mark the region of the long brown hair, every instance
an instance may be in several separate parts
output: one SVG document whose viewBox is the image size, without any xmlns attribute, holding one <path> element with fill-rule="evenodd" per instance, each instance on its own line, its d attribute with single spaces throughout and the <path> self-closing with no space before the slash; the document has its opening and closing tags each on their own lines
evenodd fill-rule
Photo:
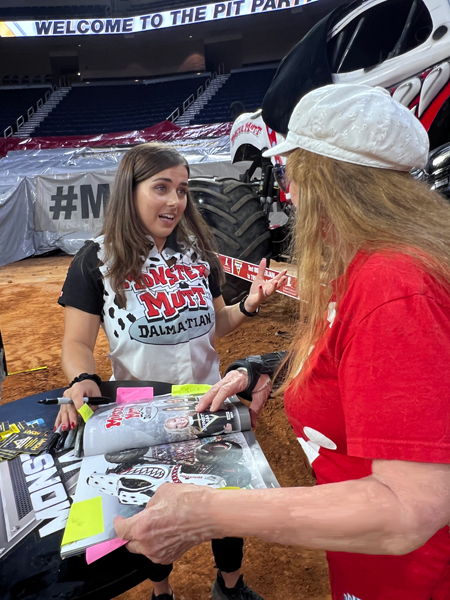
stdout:
<svg viewBox="0 0 450 600">
<path fill-rule="evenodd" d="M 397 251 L 412 256 L 443 285 L 450 287 L 450 204 L 443 197 L 412 177 L 409 173 L 362 166 L 340 161 L 297 148 L 289 157 L 287 163 L 287 176 L 299 189 L 299 200 L 296 217 L 294 249 L 298 272 L 299 314 L 299 326 L 288 357 L 287 376 L 279 392 L 284 391 L 293 378 L 300 372 L 297 382 L 301 380 L 301 365 L 307 361 L 311 349 L 323 335 L 327 324 L 323 316 L 332 295 L 331 282 L 345 273 L 347 267 L 359 249 L 368 253 Z M 345 292 L 345 282 L 336 299 L 338 309 L 340 300 Z"/>
<path fill-rule="evenodd" d="M 120 306 L 126 307 L 126 300 L 123 288 L 125 280 L 128 276 L 142 284 L 142 267 L 148 254 L 154 245 L 148 237 L 149 233 L 139 216 L 135 205 L 134 192 L 139 183 L 169 168 L 181 165 L 185 166 L 189 175 L 189 164 L 181 154 L 169 146 L 158 143 L 146 143 L 134 147 L 127 152 L 120 163 L 115 180 L 115 184 L 106 211 L 103 229 L 105 250 L 105 261 L 108 265 L 108 275 Z M 186 208 L 181 219 L 174 230 L 177 242 L 187 247 L 193 247 L 193 242 L 200 257 L 208 262 L 222 285 L 224 278 L 223 271 L 215 252 L 215 241 L 213 235 L 201 216 L 188 191 Z"/>
</svg>

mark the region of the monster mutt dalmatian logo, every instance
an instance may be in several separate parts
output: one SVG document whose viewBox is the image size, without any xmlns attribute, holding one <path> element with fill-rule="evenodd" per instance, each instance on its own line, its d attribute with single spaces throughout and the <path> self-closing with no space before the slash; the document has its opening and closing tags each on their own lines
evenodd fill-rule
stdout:
<svg viewBox="0 0 450 600">
<path fill-rule="evenodd" d="M 144 405 L 142 406 L 118 406 L 113 409 L 106 420 L 105 429 L 110 429 L 116 427 L 121 427 L 123 422 L 132 419 L 138 419 L 143 422 L 148 422 L 155 418 L 159 410 L 153 405 Z"/>
<path fill-rule="evenodd" d="M 143 274 L 144 286 L 130 278 L 126 281 L 125 290 L 133 290 L 144 310 L 144 316 L 138 319 L 130 326 L 129 333 L 131 338 L 143 343 L 158 345 L 178 344 L 205 335 L 210 330 L 214 323 L 214 312 L 211 304 L 207 300 L 207 276 L 206 265 L 198 264 L 194 265 L 175 265 L 171 267 L 155 265 Z"/>
<path fill-rule="evenodd" d="M 350 594 L 344 593 L 343 600 L 361 600 L 361 599 L 356 597 L 356 596 Z"/>
</svg>

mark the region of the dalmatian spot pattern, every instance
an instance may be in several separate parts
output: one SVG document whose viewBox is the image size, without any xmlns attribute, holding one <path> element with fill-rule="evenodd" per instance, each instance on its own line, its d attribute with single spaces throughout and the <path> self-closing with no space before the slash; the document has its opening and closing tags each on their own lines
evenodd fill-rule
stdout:
<svg viewBox="0 0 450 600">
<path fill-rule="evenodd" d="M 113 307 L 110 307 L 109 311 L 107 312 L 109 312 L 109 316 L 112 318 L 114 318 L 115 314 L 115 311 Z"/>
<path fill-rule="evenodd" d="M 123 308 L 116 294 L 114 298 L 114 303 L 119 309 L 122 308 Z"/>
<path fill-rule="evenodd" d="M 123 318 L 119 318 L 118 321 L 118 323 L 120 327 L 122 330 L 122 332 L 125 328 L 125 324 L 123 320 L 121 319 Z"/>
</svg>

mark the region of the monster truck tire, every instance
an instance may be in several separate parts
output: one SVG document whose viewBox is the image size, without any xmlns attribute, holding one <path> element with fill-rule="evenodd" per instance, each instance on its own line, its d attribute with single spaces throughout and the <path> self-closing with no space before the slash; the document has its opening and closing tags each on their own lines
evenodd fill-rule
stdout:
<svg viewBox="0 0 450 600">
<path fill-rule="evenodd" d="M 195 456 L 198 461 L 204 464 L 225 464 L 230 463 L 232 464 L 241 460 L 243 453 L 241 446 L 235 442 L 229 441 L 219 441 L 215 442 L 208 442 L 195 449 Z"/>
<path fill-rule="evenodd" d="M 271 237 L 269 227 L 269 221 L 265 212 L 261 210 L 260 202 L 253 188 L 247 184 L 235 179 L 225 177 L 219 178 L 202 178 L 190 178 L 190 192 L 200 212 L 212 231 L 217 242 L 219 253 L 251 263 L 258 264 L 262 258 L 271 258 Z M 226 274 L 227 281 L 222 291 L 226 304 L 233 304 L 239 301 L 249 291 L 251 283 L 232 275 Z"/>
<path fill-rule="evenodd" d="M 142 458 L 149 450 L 148 446 L 143 448 L 124 450 L 124 451 L 109 453 L 105 454 L 105 459 L 107 462 L 121 464 L 119 463 L 124 463 L 135 462 Z"/>
</svg>

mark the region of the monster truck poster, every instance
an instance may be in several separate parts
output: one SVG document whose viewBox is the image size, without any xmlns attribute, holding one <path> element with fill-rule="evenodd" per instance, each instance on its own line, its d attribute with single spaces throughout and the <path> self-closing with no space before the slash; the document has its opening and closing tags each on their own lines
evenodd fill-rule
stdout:
<svg viewBox="0 0 450 600">
<path fill-rule="evenodd" d="M 164 396 L 155 398 L 149 401 L 130 404 L 118 404 L 98 410 L 87 422 L 84 437 L 84 455 L 90 456 L 102 453 L 114 452 L 130 446 L 130 439 L 135 448 L 147 447 L 155 445 L 249 430 L 251 426 L 249 412 L 246 406 L 239 402 L 225 402 L 220 410 L 213 413 L 207 412 L 197 413 L 195 407 L 200 398 L 194 396 L 180 397 Z"/>
<path fill-rule="evenodd" d="M 144 509 L 160 485 L 167 482 L 176 483 L 189 483 L 217 488 L 229 487 L 254 488 L 278 487 L 278 483 L 267 462 L 252 432 L 248 431 L 244 433 L 234 433 L 136 449 L 124 449 L 96 456 L 83 458 L 75 502 L 101 497 L 104 526 L 103 533 L 62 546 L 61 557 L 82 553 L 89 546 L 117 537 L 113 525 L 113 518 L 118 515 L 129 517 Z"/>
</svg>

